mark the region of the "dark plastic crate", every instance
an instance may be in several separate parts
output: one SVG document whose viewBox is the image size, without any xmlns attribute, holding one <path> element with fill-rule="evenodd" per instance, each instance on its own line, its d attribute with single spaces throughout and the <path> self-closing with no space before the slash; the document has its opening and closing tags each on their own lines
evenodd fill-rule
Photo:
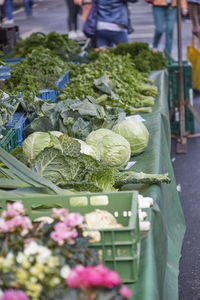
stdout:
<svg viewBox="0 0 200 300">
<path fill-rule="evenodd" d="M 1 147 L 8 152 L 10 152 L 17 147 L 18 144 L 17 139 L 17 134 L 16 130 L 10 129 L 5 129 L 7 130 L 3 130 L 0 134 L 0 137 L 3 137 L 1 138 L 0 139 L 0 147 Z"/>
<path fill-rule="evenodd" d="M 28 121 L 27 115 L 23 113 L 17 112 L 13 115 L 13 118 L 11 122 L 7 123 L 5 127 L 9 129 L 15 129 L 17 132 L 17 144 L 21 146 L 25 137 L 24 132 L 25 127 L 27 126 L 29 122 Z"/>
<path fill-rule="evenodd" d="M 174 103 L 178 103 L 179 93 L 178 87 L 179 83 L 179 77 L 178 79 L 179 74 L 178 69 L 178 62 L 172 60 L 168 62 L 168 70 L 169 78 L 168 99 L 169 109 L 173 108 Z M 193 104 L 193 93 L 192 72 L 192 68 L 191 64 L 187 61 L 183 61 L 183 67 L 184 99 L 185 101 L 189 101 L 192 106 Z M 185 106 L 185 125 L 186 131 L 191 132 L 189 133 L 194 133 L 195 129 L 194 122 L 194 117 L 190 110 L 189 110 L 187 106 Z M 171 133 L 174 134 L 179 133 L 179 128 L 180 126 L 179 121 L 179 117 L 178 115 L 178 119 L 176 115 L 179 114 L 175 112 L 172 117 L 170 121 L 171 125 Z"/>
<path fill-rule="evenodd" d="M 119 228 L 97 229 L 91 229 L 91 231 L 98 231 L 100 234 L 100 241 L 97 243 L 91 243 L 90 247 L 95 249 L 99 255 L 100 261 L 102 263 L 109 268 L 118 272 L 123 282 L 129 283 L 137 280 L 140 254 L 140 235 L 138 215 L 138 193 L 135 191 L 133 192 L 98 193 L 92 194 L 83 194 L 50 196 L 18 197 L 18 198 L 10 196 L 0 198 L 0 210 L 6 208 L 7 203 L 18 201 L 22 201 L 27 211 L 29 216 L 33 219 L 44 216 L 50 216 L 52 207 L 60 208 L 63 207 L 68 209 L 71 212 L 78 212 L 83 215 L 92 212 L 96 209 L 106 210 L 116 217 L 118 223 L 124 226 Z"/>
</svg>

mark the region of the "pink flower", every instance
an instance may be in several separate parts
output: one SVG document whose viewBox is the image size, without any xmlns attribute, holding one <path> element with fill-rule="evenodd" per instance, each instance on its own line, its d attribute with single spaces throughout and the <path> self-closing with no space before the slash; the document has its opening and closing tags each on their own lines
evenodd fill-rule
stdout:
<svg viewBox="0 0 200 300">
<path fill-rule="evenodd" d="M 7 206 L 7 210 L 2 212 L 2 217 L 5 218 L 12 218 L 19 215 L 19 214 L 23 215 L 25 212 L 25 210 L 23 204 L 20 202 L 15 202 L 11 204 L 8 204 Z"/>
<path fill-rule="evenodd" d="M 78 213 L 70 213 L 67 218 L 68 219 L 64 220 L 64 222 L 67 226 L 74 227 L 75 227 L 82 224 L 84 219 L 83 216 L 82 216 Z"/>
<path fill-rule="evenodd" d="M 97 288 L 101 287 L 112 288 L 116 285 L 118 285 L 121 283 L 120 278 L 117 272 L 113 271 L 111 271 L 102 265 L 84 267 L 80 265 L 78 265 L 71 271 L 67 279 L 66 278 L 66 283 L 72 288 L 78 288 L 82 289 L 87 288 Z"/>
<path fill-rule="evenodd" d="M 120 284 L 121 281 L 119 276 L 117 272 L 113 271 L 109 271 L 109 273 L 105 274 L 104 281 L 104 286 L 108 288 L 112 288 L 116 285 Z"/>
<path fill-rule="evenodd" d="M 0 232 L 8 232 L 9 230 L 8 224 L 7 223 L 4 219 L 0 217 Z"/>
<path fill-rule="evenodd" d="M 132 294 L 131 290 L 124 285 L 123 284 L 119 292 L 121 296 L 127 299 L 129 299 L 132 295 Z"/>
<path fill-rule="evenodd" d="M 88 266 L 86 270 L 85 271 L 85 277 L 87 278 L 86 285 L 88 287 L 99 288 L 97 287 L 103 286 L 104 280 L 103 274 L 100 272 L 99 273 L 96 266 L 95 268 L 92 266 Z"/>
<path fill-rule="evenodd" d="M 9 290 L 5 290 L 1 298 L 0 299 L 1 300 L 29 300 L 29 298 L 25 292 L 21 290 L 7 289 Z"/>
<path fill-rule="evenodd" d="M 61 219 L 59 220 L 63 221 L 67 218 L 69 214 L 67 209 L 63 208 L 60 209 L 52 208 L 52 212 L 55 214 L 52 216 L 56 216 L 54 217 Z"/>
<path fill-rule="evenodd" d="M 68 286 L 72 288 L 79 288 L 85 285 L 84 282 L 84 273 L 85 269 L 84 266 L 80 265 L 76 265 L 76 267 L 70 271 L 70 272 L 68 276 L 65 280 Z"/>
<path fill-rule="evenodd" d="M 63 245 L 65 241 L 69 243 L 69 244 L 73 244 L 74 242 L 74 237 L 75 239 L 78 235 L 78 231 L 77 233 L 76 229 L 71 229 L 71 228 L 66 226 L 63 222 L 58 222 L 54 227 L 54 231 L 50 233 L 51 238 L 56 241 L 59 245 Z"/>
<path fill-rule="evenodd" d="M 0 222 L 0 229 L 1 231 L 6 233 L 7 232 L 14 232 L 18 229 L 22 230 L 21 231 L 22 236 L 26 235 L 28 233 L 29 229 L 32 229 L 32 224 L 31 220 L 28 217 L 24 216 L 18 215 L 14 217 L 7 221 L 4 221 L 4 225 L 2 219 Z"/>
<path fill-rule="evenodd" d="M 24 214 L 25 212 L 24 206 L 23 203 L 19 202 L 14 202 L 14 203 L 9 205 L 8 203 L 8 209 L 9 211 L 9 206 L 13 207 L 11 208 L 13 209 L 21 214 Z"/>
</svg>

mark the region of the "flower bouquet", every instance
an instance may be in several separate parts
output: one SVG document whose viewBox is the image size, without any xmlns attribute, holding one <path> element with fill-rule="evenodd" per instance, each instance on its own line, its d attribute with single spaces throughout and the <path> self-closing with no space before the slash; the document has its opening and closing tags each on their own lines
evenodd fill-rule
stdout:
<svg viewBox="0 0 200 300">
<path fill-rule="evenodd" d="M 23 204 L 20 202 L 15 202 L 7 205 L 7 210 L 3 211 L 0 217 L 0 300 L 60 300 L 109 300 L 113 299 L 118 300 L 127 299 L 131 297 L 131 292 L 126 286 L 122 285 L 120 278 L 117 272 L 108 269 L 104 266 L 98 263 L 97 255 L 93 250 L 89 249 L 89 237 L 83 237 L 84 219 L 79 213 L 70 213 L 64 208 L 59 209 L 53 208 L 51 218 L 43 217 L 33 223 L 26 214 Z"/>
</svg>

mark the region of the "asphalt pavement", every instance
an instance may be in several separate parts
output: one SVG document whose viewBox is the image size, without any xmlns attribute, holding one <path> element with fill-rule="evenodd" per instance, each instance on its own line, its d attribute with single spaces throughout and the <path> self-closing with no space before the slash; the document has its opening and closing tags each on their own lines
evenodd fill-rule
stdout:
<svg viewBox="0 0 200 300">
<path fill-rule="evenodd" d="M 177 183 L 181 189 L 180 193 L 180 197 L 185 217 L 187 228 L 182 251 L 182 257 L 180 263 L 180 271 L 179 282 L 180 300 L 200 300 L 200 241 L 199 236 L 200 214 L 200 206 L 198 201 L 200 201 L 200 191 L 199 187 L 200 169 L 199 154 L 200 150 L 200 138 L 190 138 L 187 143 L 187 154 L 181 155 L 176 153 L 176 141 L 172 140 L 172 147 L 171 156 L 173 159 L 174 170 Z M 64 0 L 35 0 L 32 16 L 27 18 L 24 11 L 23 6 L 20 5 L 15 8 L 14 16 L 16 25 L 20 26 L 20 34 L 22 38 L 26 38 L 33 32 L 40 31 L 46 33 L 53 31 L 60 33 L 68 33 L 67 22 L 67 8 Z M 131 41 L 133 40 L 147 42 L 151 45 L 153 37 L 154 28 L 154 24 L 152 16 L 152 7 L 143 0 L 139 0 L 139 2 L 130 5 L 131 17 L 134 32 L 129 36 Z M 191 22 L 182 19 L 182 51 L 183 59 L 186 59 L 186 50 L 191 41 L 191 37 L 192 27 Z M 172 57 L 177 60 L 177 31 L 175 27 L 173 43 Z M 194 103 L 196 108 L 200 113 L 200 95 L 195 94 Z M 160 44 L 159 49 L 163 50 L 165 41 L 163 36 Z M 200 126 L 195 120 L 195 131 L 200 133 Z M 82 28 L 82 21 L 79 17 L 79 27 Z"/>
</svg>

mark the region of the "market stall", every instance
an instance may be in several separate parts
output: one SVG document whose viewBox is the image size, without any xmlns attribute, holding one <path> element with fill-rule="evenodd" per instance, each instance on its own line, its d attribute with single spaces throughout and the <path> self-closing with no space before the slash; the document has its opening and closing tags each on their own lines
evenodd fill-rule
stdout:
<svg viewBox="0 0 200 300">
<path fill-rule="evenodd" d="M 148 185 L 146 184 L 128 185 L 124 185 L 122 190 L 137 191 L 145 197 L 151 197 L 153 200 L 153 206 L 146 209 L 148 220 L 151 225 L 150 231 L 145 232 L 141 232 L 141 249 L 139 263 L 138 279 L 134 283 L 128 284 L 132 291 L 132 299 L 143 300 L 178 300 L 178 278 L 179 262 L 182 243 L 185 230 L 185 224 L 181 206 L 176 186 L 170 155 L 170 126 L 168 114 L 168 78 L 166 70 L 151 72 L 150 77 L 154 82 L 158 89 L 158 95 L 155 100 L 155 104 L 151 113 L 141 114 L 139 118 L 142 118 L 149 132 L 149 142 L 147 147 L 144 152 L 130 159 L 134 164 L 128 171 L 142 172 L 152 174 L 162 174 L 167 172 L 171 180 L 170 184 L 165 183 Z M 3 193 L 1 199 L 14 201 L 13 190 L 12 193 Z M 16 199 L 20 200 L 20 197 L 24 202 L 25 198 L 19 189 L 16 193 Z M 35 195 L 30 195 L 27 199 L 32 199 Z"/>
</svg>

